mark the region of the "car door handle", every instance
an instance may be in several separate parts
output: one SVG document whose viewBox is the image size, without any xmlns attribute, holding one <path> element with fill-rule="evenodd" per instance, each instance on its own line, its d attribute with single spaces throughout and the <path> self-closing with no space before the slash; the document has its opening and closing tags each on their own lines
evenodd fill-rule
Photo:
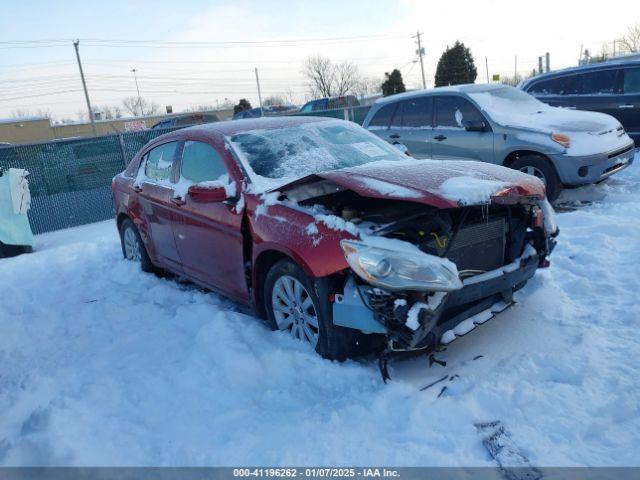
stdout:
<svg viewBox="0 0 640 480">
<path fill-rule="evenodd" d="M 186 202 L 180 197 L 172 197 L 170 200 L 172 203 L 178 206 L 181 206 L 185 204 Z"/>
<path fill-rule="evenodd" d="M 448 139 L 447 138 L 447 137 L 443 135 L 438 135 L 434 137 L 434 140 L 441 141 Z"/>
<path fill-rule="evenodd" d="M 630 109 L 634 108 L 634 105 L 632 104 L 623 104 L 618 106 L 619 109 Z"/>
<path fill-rule="evenodd" d="M 392 134 L 391 133 L 390 138 L 396 139 L 400 138 L 400 135 L 396 133 Z"/>
</svg>

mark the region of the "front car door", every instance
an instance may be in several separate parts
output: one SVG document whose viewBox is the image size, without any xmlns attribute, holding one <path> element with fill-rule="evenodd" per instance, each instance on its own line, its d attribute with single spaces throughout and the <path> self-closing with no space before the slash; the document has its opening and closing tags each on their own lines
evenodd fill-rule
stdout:
<svg viewBox="0 0 640 480">
<path fill-rule="evenodd" d="M 624 68 L 623 73 L 623 94 L 618 99 L 619 120 L 629 135 L 635 142 L 637 147 L 640 147 L 640 66 Z"/>
<path fill-rule="evenodd" d="M 176 241 L 185 274 L 204 284 L 238 300 L 248 300 L 249 296 L 243 260 L 242 211 L 236 211 L 236 202 L 205 202 L 196 200 L 188 194 L 188 186 L 203 182 L 218 182 L 222 185 L 230 185 L 232 181 L 229 176 L 228 169 L 221 155 L 215 147 L 202 141 L 185 140 L 179 164 L 179 173 L 180 197 L 175 199 L 180 205 L 175 209 L 178 220 L 175 225 Z M 235 197 L 240 195 L 240 186 L 237 182 L 229 190 Z"/>
<path fill-rule="evenodd" d="M 468 100 L 460 96 L 448 95 L 434 96 L 435 120 L 431 145 L 433 159 L 467 159 L 495 163 L 493 135 L 489 123 L 482 114 L 479 109 Z M 468 122 L 475 123 L 483 122 L 486 126 L 484 131 L 468 131 L 465 126 Z"/>
<path fill-rule="evenodd" d="M 139 173 L 133 187 L 137 194 L 140 206 L 140 215 L 143 225 L 142 231 L 146 237 L 154 260 L 175 273 L 181 273 L 181 264 L 177 249 L 173 229 L 174 217 L 173 191 L 175 175 L 174 170 L 174 161 L 177 154 L 179 142 L 173 141 L 155 147 L 145 154 L 141 163 Z"/>
</svg>

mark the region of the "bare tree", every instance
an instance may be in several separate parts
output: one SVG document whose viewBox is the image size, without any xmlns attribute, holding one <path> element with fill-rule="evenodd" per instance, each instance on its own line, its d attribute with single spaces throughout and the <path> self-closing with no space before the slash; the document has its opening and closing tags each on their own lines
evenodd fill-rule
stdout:
<svg viewBox="0 0 640 480">
<path fill-rule="evenodd" d="M 357 66 L 354 63 L 344 62 L 334 66 L 334 80 L 335 82 L 334 95 L 344 95 L 352 92 L 361 83 L 362 77 Z"/>
<path fill-rule="evenodd" d="M 123 115 L 122 108 L 118 105 L 114 105 L 112 106 L 108 105 L 104 105 L 97 108 L 102 114 L 104 119 L 108 120 L 121 118 Z"/>
<path fill-rule="evenodd" d="M 264 106 L 272 106 L 283 105 L 287 103 L 283 97 L 278 95 L 273 95 L 271 96 L 265 97 L 262 102 L 263 107 Z"/>
<path fill-rule="evenodd" d="M 160 113 L 160 105 L 155 102 L 149 101 L 144 98 L 139 98 L 136 96 L 126 97 L 122 102 L 124 110 L 133 116 L 137 116 L 154 115 Z"/>
<path fill-rule="evenodd" d="M 335 70 L 334 66 L 329 58 L 318 55 L 307 58 L 302 71 L 303 75 L 307 77 L 309 89 L 313 96 L 326 97 L 333 96 L 335 80 Z"/>
<path fill-rule="evenodd" d="M 640 52 L 640 22 L 630 27 L 627 32 L 622 38 L 620 42 L 623 47 L 630 52 Z"/>
</svg>

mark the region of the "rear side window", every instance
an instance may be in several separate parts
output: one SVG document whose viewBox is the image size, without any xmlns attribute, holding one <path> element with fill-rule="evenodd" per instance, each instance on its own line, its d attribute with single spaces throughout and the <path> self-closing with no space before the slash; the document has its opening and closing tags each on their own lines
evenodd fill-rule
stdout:
<svg viewBox="0 0 640 480">
<path fill-rule="evenodd" d="M 404 101 L 401 103 L 402 113 L 402 127 L 426 127 L 430 128 L 432 124 L 432 98 L 423 97 Z"/>
<path fill-rule="evenodd" d="M 196 141 L 186 141 L 183 150 L 181 166 L 181 173 L 182 177 L 194 183 L 216 180 L 227 172 L 226 168 L 222 159 L 216 150 L 211 146 L 205 143 Z"/>
<path fill-rule="evenodd" d="M 631 93 L 640 94 L 640 68 L 630 68 L 624 70 L 624 93 L 628 94 Z"/>
<path fill-rule="evenodd" d="M 145 174 L 148 179 L 159 181 L 169 181 L 171 177 L 171 172 L 177 146 L 177 142 L 171 142 L 159 146 L 149 151 L 147 155 L 147 160 L 145 166 Z"/>
<path fill-rule="evenodd" d="M 588 95 L 596 95 L 617 94 L 621 93 L 621 86 L 619 80 L 619 69 L 608 69 L 584 73 L 577 76 L 578 83 L 577 90 L 578 93 Z"/>
<path fill-rule="evenodd" d="M 390 122 L 397 105 L 397 103 L 391 103 L 386 105 L 379 109 L 370 121 L 369 126 L 378 127 L 382 127 L 386 128 L 389 127 Z"/>
<path fill-rule="evenodd" d="M 567 75 L 565 76 L 536 82 L 529 88 L 528 92 L 533 94 L 542 96 L 545 95 L 574 95 L 579 93 L 579 83 L 575 75 Z"/>
<path fill-rule="evenodd" d="M 464 128 L 464 121 L 474 121 L 483 122 L 485 119 L 476 107 L 467 100 L 460 97 L 444 96 L 435 98 L 436 112 L 436 128 L 443 127 Z"/>
</svg>

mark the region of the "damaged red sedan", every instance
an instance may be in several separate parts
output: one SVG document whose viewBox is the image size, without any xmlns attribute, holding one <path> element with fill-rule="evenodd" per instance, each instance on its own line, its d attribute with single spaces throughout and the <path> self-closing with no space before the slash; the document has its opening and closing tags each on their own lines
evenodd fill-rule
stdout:
<svg viewBox="0 0 640 480">
<path fill-rule="evenodd" d="M 537 178 L 499 166 L 469 161 L 414 160 L 353 123 L 323 118 L 287 117 L 206 124 L 162 135 L 145 146 L 113 181 L 116 218 L 125 258 L 141 262 L 144 271 L 167 270 L 255 309 L 272 329 L 283 330 L 308 343 L 325 358 L 340 359 L 373 351 L 384 352 L 429 349 L 465 334 L 512 304 L 512 293 L 525 285 L 539 267 L 546 267 L 558 233 L 554 212 L 545 198 L 544 186 Z"/>
</svg>

